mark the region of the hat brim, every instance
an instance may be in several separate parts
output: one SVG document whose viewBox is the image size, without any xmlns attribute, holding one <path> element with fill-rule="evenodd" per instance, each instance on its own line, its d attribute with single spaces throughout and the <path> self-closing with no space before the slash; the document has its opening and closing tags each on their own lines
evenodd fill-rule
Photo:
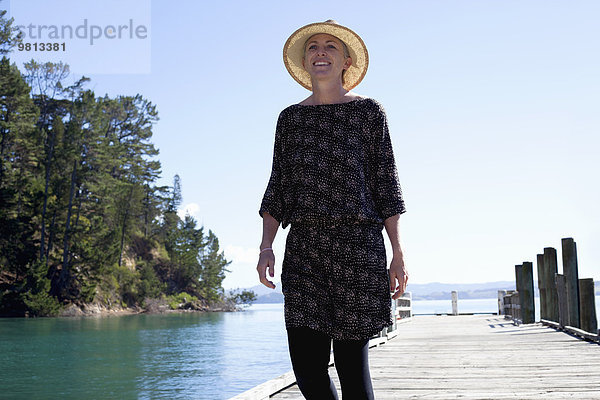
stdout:
<svg viewBox="0 0 600 400">
<path fill-rule="evenodd" d="M 367 49 L 362 39 L 354 32 L 348 28 L 334 23 L 326 22 L 307 24 L 300 28 L 290 35 L 285 44 L 283 50 L 283 57 L 286 68 L 290 74 L 297 82 L 308 90 L 312 90 L 312 84 L 310 76 L 304 68 L 302 64 L 304 53 L 304 45 L 307 39 L 316 34 L 323 33 L 333 35 L 345 43 L 352 59 L 352 65 L 345 71 L 343 85 L 344 89 L 349 90 L 355 87 L 361 82 L 365 75 L 368 67 L 369 59 Z"/>
</svg>

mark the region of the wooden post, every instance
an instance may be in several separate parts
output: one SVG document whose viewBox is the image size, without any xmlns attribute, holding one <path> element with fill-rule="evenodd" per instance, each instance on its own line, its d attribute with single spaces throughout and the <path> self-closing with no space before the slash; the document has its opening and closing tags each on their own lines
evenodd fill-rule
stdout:
<svg viewBox="0 0 600 400">
<path fill-rule="evenodd" d="M 512 317 L 512 308 L 511 299 L 512 294 L 514 291 L 510 290 L 512 291 L 507 292 L 507 294 L 504 298 L 503 303 L 504 301 L 504 311 L 505 319 L 508 315 L 508 317 Z"/>
<path fill-rule="evenodd" d="M 498 290 L 498 315 L 504 315 L 504 297 L 506 296 L 507 292 L 506 290 Z"/>
<path fill-rule="evenodd" d="M 397 329 L 397 319 L 396 315 L 397 303 L 398 303 L 397 299 L 391 301 L 391 306 L 392 304 L 391 310 L 392 322 L 392 326 L 388 327 L 388 328 L 387 332 L 391 332 Z"/>
<path fill-rule="evenodd" d="M 557 254 L 554 248 L 548 247 L 550 248 L 544 248 L 544 255 L 543 260 L 545 284 L 547 302 L 546 303 L 546 319 L 554 322 L 558 322 L 558 299 L 555 281 L 555 276 L 558 272 L 557 267 Z"/>
<path fill-rule="evenodd" d="M 565 278 L 567 311 L 568 319 L 566 322 L 567 325 L 578 328 L 580 327 L 579 293 L 578 270 L 576 244 L 572 238 L 565 238 L 561 239 L 562 247 L 563 273 Z"/>
<path fill-rule="evenodd" d="M 532 262 L 523 262 L 520 275 L 521 281 L 520 297 L 521 309 L 521 317 L 524 324 L 529 324 L 535 322 L 534 288 L 533 281 L 533 269 Z"/>
<path fill-rule="evenodd" d="M 556 274 L 555 281 L 556 279 L 556 285 L 558 300 L 558 311 L 559 309 L 558 317 L 559 315 L 558 322 L 561 327 L 564 327 L 568 325 L 568 312 L 567 297 L 566 280 L 564 275 L 560 274 Z"/>
<path fill-rule="evenodd" d="M 544 275 L 545 271 L 543 262 L 544 258 L 544 254 L 537 254 L 537 264 L 538 280 L 538 284 L 540 303 L 540 319 L 547 319 L 546 312 L 546 304 L 547 298 L 545 286 L 546 281 Z"/>
<path fill-rule="evenodd" d="M 593 279 L 579 279 L 580 307 L 581 329 L 587 332 L 597 334 L 597 319 L 595 305 L 595 288 Z"/>
<path fill-rule="evenodd" d="M 511 294 L 512 318 L 515 321 L 519 324 L 521 319 L 520 308 L 519 293 L 520 292 L 516 291 L 515 292 Z"/>
<path fill-rule="evenodd" d="M 522 265 L 515 265 L 515 281 L 516 285 L 515 285 L 517 293 L 518 291 L 519 293 L 522 289 L 521 284 L 522 282 L 521 277 L 522 269 Z"/>
<path fill-rule="evenodd" d="M 457 291 L 453 291 L 451 292 L 452 300 L 452 315 L 458 315 L 458 306 L 457 304 L 458 300 L 458 296 Z"/>
<path fill-rule="evenodd" d="M 522 293 L 523 289 L 522 284 L 523 283 L 522 278 L 522 265 L 515 265 L 515 269 L 516 291 L 519 295 L 518 299 L 519 311 L 520 309 L 518 319 L 522 321 L 522 297 L 523 299 Z"/>
</svg>

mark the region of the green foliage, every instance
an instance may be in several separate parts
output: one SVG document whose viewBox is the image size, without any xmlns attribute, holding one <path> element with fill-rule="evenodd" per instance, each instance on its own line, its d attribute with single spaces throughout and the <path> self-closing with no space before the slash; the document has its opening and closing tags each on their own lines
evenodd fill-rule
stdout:
<svg viewBox="0 0 600 400">
<path fill-rule="evenodd" d="M 160 281 L 158 278 L 154 269 L 151 265 L 146 262 L 143 262 L 138 265 L 138 269 L 140 278 L 138 284 L 138 292 L 142 300 L 146 298 L 159 298 L 166 290 L 166 283 Z"/>
<path fill-rule="evenodd" d="M 87 280 L 82 283 L 80 298 L 82 302 L 87 303 L 91 303 L 94 301 L 96 293 L 97 286 L 96 282 L 95 282 L 91 280 Z"/>
<path fill-rule="evenodd" d="M 65 83 L 69 75 L 69 66 L 61 63 L 38 63 L 34 60 L 27 63 L 23 74 L 4 56 L 0 65 L 0 315 L 54 315 L 60 310 L 61 304 L 101 302 L 110 307 L 117 304 L 128 306 L 139 305 L 146 299 L 184 293 L 191 297 L 220 302 L 223 298 L 222 282 L 229 264 L 220 250 L 217 236 L 210 230 L 207 236 L 190 215 L 181 220 L 176 212 L 182 201 L 180 177 L 175 175 L 172 187 L 157 186 L 161 165 L 155 158 L 159 152 L 151 142 L 152 129 L 158 118 L 156 107 L 141 96 L 98 97 L 84 86 L 90 79 L 82 77 L 70 85 Z M 0 45 L 9 50 L 17 40 L 9 22 L 0 11 Z"/>
<path fill-rule="evenodd" d="M 230 293 L 229 297 L 235 304 L 239 304 L 250 305 L 257 299 L 256 293 L 250 290 L 236 290 Z"/>
<path fill-rule="evenodd" d="M 47 269 L 44 263 L 40 262 L 34 262 L 30 267 L 30 273 L 27 280 L 26 291 L 21 294 L 21 298 L 31 316 L 54 316 L 58 314 L 61 309 L 61 304 L 54 296 L 49 295 L 50 284 L 50 280 L 46 277 L 47 273 Z"/>
<path fill-rule="evenodd" d="M 13 27 L 14 18 L 6 19 L 5 16 L 7 12 L 6 10 L 0 10 L 0 55 L 8 54 L 12 48 L 22 41 L 22 34 L 17 31 L 16 27 Z"/>
<path fill-rule="evenodd" d="M 200 284 L 200 293 L 209 300 L 214 301 L 221 299 L 224 295 L 222 284 L 226 272 L 230 272 L 225 268 L 232 262 L 226 260 L 222 251 L 220 252 L 218 237 L 210 230 L 207 239 L 207 246 L 201 257 L 202 270 Z"/>
<path fill-rule="evenodd" d="M 33 239 L 36 232 L 36 211 L 39 199 L 40 179 L 40 170 L 37 165 L 38 155 L 41 151 L 35 137 L 35 123 L 38 115 L 38 111 L 29 96 L 30 90 L 16 66 L 11 64 L 4 56 L 0 62 L 0 225 L 0 266 L 20 277 L 26 276 L 28 267 L 36 258 L 36 244 Z"/>
<path fill-rule="evenodd" d="M 175 295 L 168 296 L 167 298 L 167 302 L 170 308 L 173 310 L 178 309 L 181 304 L 185 304 L 185 303 L 198 301 L 198 298 L 189 294 L 185 292 L 182 292 Z"/>
<path fill-rule="evenodd" d="M 97 299 L 103 304 L 110 307 L 116 302 L 121 300 L 117 298 L 117 294 L 120 293 L 120 285 L 118 281 L 116 276 L 103 268 L 100 273 L 99 288 L 99 292 L 100 296 Z"/>
<path fill-rule="evenodd" d="M 40 292 L 36 293 L 26 292 L 23 296 L 23 300 L 25 304 L 28 308 L 31 316 L 54 316 L 58 315 L 62 307 L 58 300 L 54 297 L 50 295 L 46 292 Z"/>
<path fill-rule="evenodd" d="M 139 275 L 133 270 L 125 266 L 114 265 L 113 268 L 112 273 L 118 283 L 118 293 L 123 303 L 127 305 L 133 305 L 137 303 L 139 298 L 138 295 L 138 287 Z"/>
</svg>

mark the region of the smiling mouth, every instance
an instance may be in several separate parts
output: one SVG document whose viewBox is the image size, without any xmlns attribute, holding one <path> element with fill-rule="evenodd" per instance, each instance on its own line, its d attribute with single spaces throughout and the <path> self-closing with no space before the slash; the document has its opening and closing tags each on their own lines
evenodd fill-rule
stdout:
<svg viewBox="0 0 600 400">
<path fill-rule="evenodd" d="M 331 64 L 332 63 L 322 61 L 318 61 L 313 63 L 314 66 L 326 66 Z"/>
</svg>

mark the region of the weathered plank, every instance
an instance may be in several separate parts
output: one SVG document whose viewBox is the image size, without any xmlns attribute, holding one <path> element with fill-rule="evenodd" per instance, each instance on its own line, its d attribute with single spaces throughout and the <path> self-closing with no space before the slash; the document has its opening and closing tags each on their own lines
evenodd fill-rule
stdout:
<svg viewBox="0 0 600 400">
<path fill-rule="evenodd" d="M 600 399 L 600 346 L 586 342 L 540 324 L 532 324 L 516 326 L 501 317 L 477 315 L 473 316 L 415 316 L 412 322 L 399 327 L 398 335 L 381 346 L 370 350 L 371 373 L 377 400 L 398 399 L 484 399 Z M 295 384 L 270 398 L 279 400 L 303 398 Z M 339 390 L 339 383 L 334 366 L 329 370 Z"/>
</svg>

